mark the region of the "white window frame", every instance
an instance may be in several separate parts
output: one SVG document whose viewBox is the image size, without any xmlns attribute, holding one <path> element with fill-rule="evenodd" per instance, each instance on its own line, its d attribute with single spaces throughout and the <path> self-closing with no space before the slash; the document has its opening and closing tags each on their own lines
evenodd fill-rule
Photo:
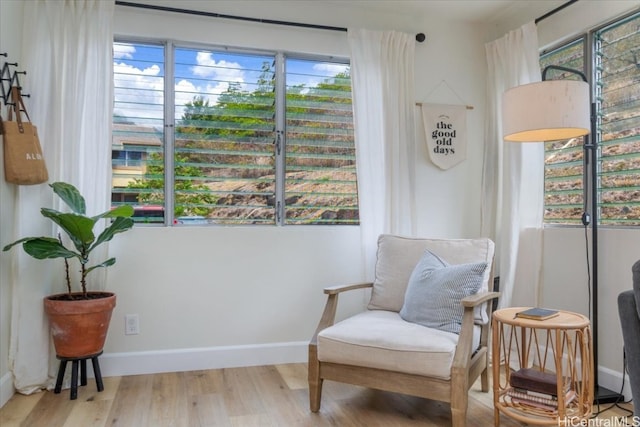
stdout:
<svg viewBox="0 0 640 427">
<path fill-rule="evenodd" d="M 174 71 L 175 60 L 174 55 L 175 49 L 183 48 L 190 49 L 200 49 L 214 51 L 226 51 L 241 54 L 271 55 L 275 60 L 275 73 L 276 123 L 274 147 L 275 155 L 275 195 L 274 212 L 275 220 L 273 225 L 280 226 L 289 225 L 286 220 L 285 215 L 286 206 L 285 202 L 286 148 L 286 94 L 285 79 L 286 73 L 285 64 L 287 58 L 307 60 L 322 61 L 333 63 L 349 64 L 349 59 L 326 55 L 299 54 L 281 51 L 267 51 L 251 49 L 231 48 L 223 46 L 176 42 L 172 40 L 144 39 L 132 37 L 116 37 L 114 43 L 146 44 L 162 46 L 164 50 L 164 142 L 163 146 L 164 160 L 164 206 L 165 215 L 163 224 L 153 224 L 168 226 L 182 224 L 174 215 L 174 183 L 175 179 L 174 168 L 175 136 L 175 75 Z M 360 225 L 358 220 L 353 224 L 331 224 L 334 225 Z M 323 225 L 320 223 L 312 223 L 308 225 Z M 254 224 L 240 223 L 244 226 Z"/>
</svg>

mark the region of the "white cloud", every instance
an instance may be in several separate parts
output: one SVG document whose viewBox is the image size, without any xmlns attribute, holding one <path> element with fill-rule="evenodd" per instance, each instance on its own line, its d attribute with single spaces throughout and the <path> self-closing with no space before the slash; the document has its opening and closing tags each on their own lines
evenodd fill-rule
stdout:
<svg viewBox="0 0 640 427">
<path fill-rule="evenodd" d="M 144 69 L 139 69 L 129 64 L 121 62 L 114 62 L 115 84 L 116 88 L 114 96 L 116 105 L 116 114 L 126 117 L 130 120 L 140 124 L 148 122 L 144 119 L 154 119 L 154 122 L 162 120 L 164 116 L 163 96 L 164 88 L 164 78 L 160 76 L 160 65 L 154 64 Z M 220 82 L 210 81 L 204 86 L 196 86 L 191 80 L 183 79 L 175 83 L 175 114 L 178 118 L 182 116 L 185 103 L 193 101 L 194 96 L 201 96 L 213 106 L 217 101 L 218 95 L 227 89 L 227 82 Z M 140 104 L 144 104 L 144 109 L 137 108 Z"/>
<path fill-rule="evenodd" d="M 160 68 L 156 63 L 142 70 L 124 62 L 114 63 L 115 87 L 114 100 L 117 105 L 115 114 L 121 115 L 135 121 L 136 118 L 149 119 L 162 119 L 163 115 L 163 101 L 164 79 L 159 76 Z M 140 109 L 135 106 L 141 104 L 145 104 L 145 109 Z"/>
<path fill-rule="evenodd" d="M 236 62 L 228 62 L 224 60 L 216 61 L 211 52 L 198 52 L 196 56 L 196 62 L 198 65 L 191 67 L 191 70 L 195 76 L 206 78 L 222 82 L 235 82 L 244 83 L 244 72 L 241 65 Z M 227 89 L 227 84 L 217 84 L 217 87 L 222 88 L 222 90 L 216 90 L 217 94 Z"/>
<path fill-rule="evenodd" d="M 114 44 L 113 48 L 114 52 L 113 51 L 114 58 L 119 59 L 133 59 L 133 55 L 136 51 L 136 50 L 134 45 L 121 43 L 122 44 Z"/>
<path fill-rule="evenodd" d="M 301 93 L 307 93 L 309 89 L 318 85 L 319 84 L 324 82 L 331 77 L 344 72 L 349 69 L 349 65 L 345 64 L 329 63 L 316 63 L 311 67 L 313 71 L 322 75 L 320 76 L 302 75 L 298 75 L 288 80 L 288 86 L 303 84 L 305 88 Z"/>
<path fill-rule="evenodd" d="M 184 109 L 183 105 L 188 102 L 192 102 L 195 96 L 204 96 L 199 88 L 194 85 L 191 81 L 184 79 L 178 82 L 175 86 L 175 116 L 179 118 L 182 116 Z M 211 105 L 215 100 L 210 97 L 204 97 L 206 102 L 208 98 Z"/>
<path fill-rule="evenodd" d="M 339 73 L 345 72 L 350 66 L 346 64 L 326 63 L 318 63 L 313 66 L 313 69 L 317 71 L 321 71 L 329 73 L 334 76 Z"/>
<path fill-rule="evenodd" d="M 164 112 L 163 107 L 164 78 L 160 76 L 161 69 L 158 64 L 153 64 L 144 69 L 140 69 L 123 61 L 114 61 L 114 74 L 116 74 L 116 87 L 121 89 L 116 90 L 115 97 L 117 108 L 116 114 L 124 116 L 134 121 L 142 122 L 146 119 L 162 120 Z M 247 90 L 245 83 L 245 76 L 243 67 L 237 62 L 222 60 L 216 61 L 213 53 L 200 51 L 196 55 L 196 65 L 189 67 L 194 79 L 184 78 L 175 84 L 176 109 L 175 114 L 178 118 L 182 116 L 184 103 L 193 101 L 194 96 L 201 96 L 208 100 L 210 105 L 216 105 L 219 95 L 227 90 L 230 82 L 239 83 L 242 89 Z M 349 66 L 344 64 L 326 63 L 318 63 L 313 65 L 313 69 L 322 75 L 331 76 L 346 71 Z M 114 59 L 131 59 L 136 51 L 134 45 L 120 44 L 114 46 Z M 304 82 L 306 88 L 313 87 L 324 79 L 307 77 Z M 141 104 L 145 104 L 145 110 L 139 110 L 135 107 Z"/>
</svg>

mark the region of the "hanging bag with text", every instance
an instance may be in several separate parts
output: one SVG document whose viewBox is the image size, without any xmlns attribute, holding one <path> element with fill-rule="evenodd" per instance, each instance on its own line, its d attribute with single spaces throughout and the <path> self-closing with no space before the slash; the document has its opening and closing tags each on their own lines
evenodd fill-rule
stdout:
<svg viewBox="0 0 640 427">
<path fill-rule="evenodd" d="M 8 120 L 1 123 L 3 139 L 4 161 L 5 178 L 6 182 L 22 185 L 30 185 L 43 183 L 48 180 L 48 174 L 36 128 L 31 122 L 18 87 L 14 86 L 11 90 L 11 102 L 8 107 Z M 22 113 L 27 119 L 23 121 Z M 15 113 L 15 122 L 13 117 Z"/>
</svg>

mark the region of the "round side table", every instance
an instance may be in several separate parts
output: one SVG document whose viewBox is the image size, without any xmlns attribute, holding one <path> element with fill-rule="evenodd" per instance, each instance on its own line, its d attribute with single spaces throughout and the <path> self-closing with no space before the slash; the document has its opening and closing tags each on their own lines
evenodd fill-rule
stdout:
<svg viewBox="0 0 640 427">
<path fill-rule="evenodd" d="M 517 317 L 516 314 L 531 307 L 512 307 L 494 311 L 492 318 L 492 361 L 494 404 L 494 422 L 496 427 L 500 425 L 500 414 L 528 424 L 561 426 L 566 425 L 577 425 L 578 421 L 587 419 L 591 416 L 593 401 L 593 354 L 591 332 L 589 319 L 581 314 L 559 310 L 557 316 L 543 320 L 535 320 Z M 545 395 L 537 395 L 534 391 L 511 386 L 511 375 L 522 368 L 530 368 L 546 373 L 546 377 L 555 378 L 556 392 L 551 400 Z"/>
</svg>

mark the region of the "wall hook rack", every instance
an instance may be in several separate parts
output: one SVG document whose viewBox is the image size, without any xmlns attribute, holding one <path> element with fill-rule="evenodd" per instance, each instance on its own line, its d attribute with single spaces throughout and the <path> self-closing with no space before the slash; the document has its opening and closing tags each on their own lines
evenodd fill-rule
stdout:
<svg viewBox="0 0 640 427">
<path fill-rule="evenodd" d="M 11 89 L 14 86 L 22 89 L 19 78 L 19 75 L 26 75 L 27 71 L 17 71 L 18 64 L 17 62 L 12 63 L 5 61 L 0 69 L 0 95 L 4 105 L 13 105 L 9 100 Z M 0 55 L 8 59 L 8 54 L 3 51 Z M 22 94 L 23 97 L 29 97 L 29 94 Z"/>
</svg>

